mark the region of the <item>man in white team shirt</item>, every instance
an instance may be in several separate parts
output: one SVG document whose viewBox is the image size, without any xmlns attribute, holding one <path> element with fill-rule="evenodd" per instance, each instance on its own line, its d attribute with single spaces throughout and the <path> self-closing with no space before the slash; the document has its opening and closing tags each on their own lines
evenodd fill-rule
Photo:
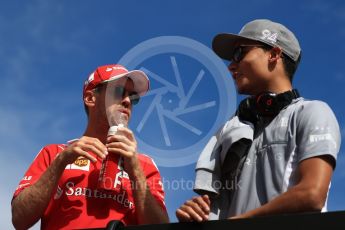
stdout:
<svg viewBox="0 0 345 230">
<path fill-rule="evenodd" d="M 331 109 L 324 102 L 307 100 L 299 96 L 298 91 L 292 88 L 292 79 L 300 61 L 301 51 L 298 41 L 293 33 L 283 25 L 267 20 L 255 20 L 246 24 L 238 34 L 218 34 L 213 41 L 213 49 L 217 55 L 224 59 L 231 61 L 229 68 L 237 87 L 238 93 L 252 96 L 241 102 L 236 113 L 214 136 L 207 145 L 201 155 L 196 167 L 196 176 L 195 191 L 201 195 L 185 202 L 175 213 L 179 221 L 202 221 L 215 219 L 238 218 L 245 218 L 283 213 L 291 213 L 317 211 L 326 211 L 327 197 L 333 171 L 336 165 L 336 160 L 340 145 L 340 135 L 338 123 Z M 237 140 L 247 140 L 242 142 Z"/>
</svg>

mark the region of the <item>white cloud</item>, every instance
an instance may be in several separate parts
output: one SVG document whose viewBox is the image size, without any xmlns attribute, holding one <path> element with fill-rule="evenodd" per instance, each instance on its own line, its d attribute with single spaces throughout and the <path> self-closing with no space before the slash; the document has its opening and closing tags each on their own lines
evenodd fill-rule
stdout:
<svg viewBox="0 0 345 230">
<path fill-rule="evenodd" d="M 21 154 L 17 152 L 12 152 L 9 154 L 8 150 L 0 150 L 0 167 L 2 172 L 0 174 L 0 179 L 1 183 L 0 188 L 0 193 L 2 194 L 0 197 L 0 202 L 2 206 L 0 213 L 0 229 L 13 229 L 11 221 L 11 204 L 12 196 L 19 181 L 22 177 L 29 163 L 22 159 Z M 37 225 L 32 229 L 39 229 Z"/>
<path fill-rule="evenodd" d="M 1 204 L 3 204 L 0 214 L 0 229 L 12 229 L 10 204 L 12 197 L 14 191 L 29 165 L 31 160 L 27 160 L 33 158 L 39 149 L 39 144 L 36 143 L 34 135 L 29 134 L 31 129 L 27 129 L 28 125 L 36 127 L 37 123 L 30 123 L 27 119 L 27 112 L 23 111 L 19 109 L 15 110 L 7 108 L 0 111 L 0 135 L 0 167 L 1 171 L 0 176 L 0 192 L 2 195 L 0 199 Z"/>
<path fill-rule="evenodd" d="M 44 144 L 41 139 L 45 136 L 49 135 L 51 139 L 61 139 L 65 137 L 67 128 L 68 117 L 54 118 L 54 111 L 47 109 L 47 106 L 41 107 L 37 107 L 34 109 L 26 108 L 15 108 L 12 106 L 3 106 L 0 112 L 0 148 L 0 195 L 1 193 L 0 202 L 3 205 L 0 211 L 0 229 L 12 229 L 10 203 L 16 187 L 35 156 Z M 39 229 L 38 224 L 32 229 Z"/>
<path fill-rule="evenodd" d="M 78 44 L 77 39 L 73 40 L 62 40 L 63 35 L 56 33 L 51 34 L 46 32 L 54 31 L 54 28 L 48 28 L 63 17 L 63 10 L 61 4 L 57 2 L 52 5 L 49 1 L 39 0 L 26 5 L 24 11 L 19 17 L 13 17 L 11 21 L 0 15 L 0 34 L 9 36 L 0 36 L 0 58 L 2 62 L 2 67 L 0 70 L 2 85 L 0 92 L 1 101 L 0 120 L 0 171 L 0 202 L 2 205 L 0 212 L 0 229 L 13 229 L 11 221 L 11 208 L 10 204 L 14 190 L 36 154 L 43 145 L 40 139 L 48 134 L 50 138 L 62 139 L 66 132 L 68 123 L 68 115 L 59 117 L 54 116 L 63 107 L 72 107 L 74 102 L 54 95 L 31 95 L 25 89 L 33 84 L 41 84 L 41 82 L 36 80 L 41 76 L 35 76 L 35 68 L 39 68 L 36 63 L 46 58 L 35 54 L 39 48 L 43 50 L 48 47 L 56 52 L 71 50 L 76 49 L 78 53 L 82 51 Z M 5 38 L 13 38 L 10 36 L 17 37 L 25 36 L 25 42 L 17 43 Z M 78 29 L 70 35 L 74 38 L 78 38 L 79 34 Z M 31 229 L 39 229 L 39 224 L 37 224 Z M 71 95 L 64 95 L 62 96 L 67 98 Z"/>
<path fill-rule="evenodd" d="M 1 98 L 8 98 L 0 102 L 1 109 L 0 112 L 0 171 L 0 195 L 1 193 L 0 202 L 3 205 L 0 211 L 0 229 L 12 229 L 10 204 L 14 190 L 30 164 L 41 147 L 48 143 L 43 143 L 42 139 L 50 138 L 56 140 L 64 140 L 66 137 L 66 130 L 68 130 L 69 118 L 68 112 L 63 116 L 56 116 L 63 108 L 73 106 L 74 102 L 63 98 L 64 97 L 68 98 L 70 95 L 59 96 L 55 95 L 45 95 L 45 102 L 41 99 L 41 95 L 29 95 L 22 90 L 27 84 L 27 78 L 20 76 L 21 70 L 25 73 L 30 72 L 31 68 L 30 64 L 24 65 L 31 61 L 23 49 L 17 56 L 13 56 L 13 60 L 8 60 L 7 70 L 8 74 L 3 75 L 8 82 L 7 86 L 0 90 Z M 20 71 L 16 67 L 15 63 L 24 63 Z M 39 229 L 37 225 L 32 229 Z M 53 96 L 57 96 L 54 102 Z M 16 73 L 12 75 L 8 73 Z M 36 103 L 38 99 L 40 103 Z"/>
<path fill-rule="evenodd" d="M 36 141 L 35 136 L 31 134 L 32 127 L 34 129 L 40 122 L 31 122 L 26 119 L 29 117 L 27 111 L 19 109 L 15 110 L 7 108 L 0 111 L 0 147 L 1 145 L 0 154 L 0 167 L 1 171 L 0 176 L 0 192 L 2 195 L 0 198 L 0 202 L 3 206 L 0 212 L 0 229 L 9 229 L 13 228 L 11 222 L 11 215 L 10 204 L 12 197 L 14 191 L 29 165 L 31 161 L 40 149 L 39 145 Z M 36 117 L 45 116 L 43 112 L 36 112 Z"/>
</svg>

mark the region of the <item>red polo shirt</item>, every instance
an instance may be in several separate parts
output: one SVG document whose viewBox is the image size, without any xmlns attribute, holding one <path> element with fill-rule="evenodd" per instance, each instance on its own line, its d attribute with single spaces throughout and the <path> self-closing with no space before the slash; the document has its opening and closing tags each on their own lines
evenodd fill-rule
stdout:
<svg viewBox="0 0 345 230">
<path fill-rule="evenodd" d="M 105 227 L 110 220 L 120 220 L 126 225 L 134 225 L 138 222 L 136 216 L 131 184 L 126 171 L 122 175 L 120 188 L 113 191 L 101 190 L 97 188 L 97 184 L 101 165 L 101 160 L 93 163 L 89 160 L 80 156 L 73 164 L 67 165 L 58 183 L 55 194 L 53 195 L 47 208 L 44 214 L 41 218 L 41 229 L 67 229 L 90 228 L 96 228 Z M 67 145 L 61 144 L 53 144 L 44 147 L 38 154 L 21 181 L 14 194 L 14 198 L 22 191 L 36 182 L 49 166 L 55 158 Z M 166 210 L 164 199 L 164 193 L 159 172 L 153 160 L 148 155 L 138 154 L 138 157 L 147 180 L 148 185 L 152 194 L 159 204 Z"/>
</svg>

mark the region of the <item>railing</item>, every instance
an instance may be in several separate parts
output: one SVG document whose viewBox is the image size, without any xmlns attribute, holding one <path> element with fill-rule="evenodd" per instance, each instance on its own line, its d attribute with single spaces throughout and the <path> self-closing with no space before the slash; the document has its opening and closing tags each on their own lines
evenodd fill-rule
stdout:
<svg viewBox="0 0 345 230">
<path fill-rule="evenodd" d="M 106 230 L 201 230 L 240 230 L 244 229 L 285 230 L 309 229 L 314 230 L 321 229 L 325 230 L 332 229 L 345 229 L 345 211 L 336 211 L 338 212 L 316 213 L 290 214 L 271 216 L 252 218 L 248 219 L 226 220 L 208 221 L 200 223 L 193 222 L 149 225 L 131 226 L 123 226 L 121 222 L 117 221 L 112 221 L 107 224 Z"/>
</svg>

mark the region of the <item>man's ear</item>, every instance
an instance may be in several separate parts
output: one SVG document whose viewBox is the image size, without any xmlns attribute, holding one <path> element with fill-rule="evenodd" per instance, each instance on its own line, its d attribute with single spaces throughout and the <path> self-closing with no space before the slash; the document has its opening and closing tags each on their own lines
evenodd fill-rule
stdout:
<svg viewBox="0 0 345 230">
<path fill-rule="evenodd" d="M 278 47 L 273 47 L 270 51 L 270 57 L 269 61 L 272 62 L 276 62 L 280 57 L 281 59 L 282 53 L 282 49 Z"/>
<path fill-rule="evenodd" d="M 95 96 L 94 91 L 90 90 L 87 90 L 84 94 L 84 102 L 87 107 L 91 107 L 95 106 L 96 97 Z"/>
</svg>

